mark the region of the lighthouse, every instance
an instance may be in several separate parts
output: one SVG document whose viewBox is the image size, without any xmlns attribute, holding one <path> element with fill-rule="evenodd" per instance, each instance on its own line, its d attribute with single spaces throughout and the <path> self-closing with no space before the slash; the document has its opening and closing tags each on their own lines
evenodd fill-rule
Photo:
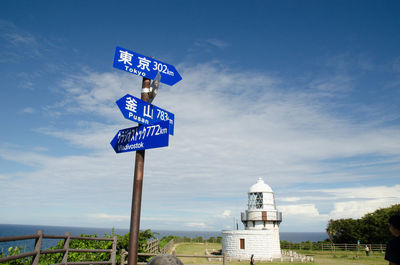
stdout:
<svg viewBox="0 0 400 265">
<path fill-rule="evenodd" d="M 241 220 L 244 226 L 245 230 L 229 230 L 222 231 L 222 252 L 226 254 L 228 258 L 237 259 L 249 259 L 253 254 L 255 260 L 270 260 L 282 257 L 281 256 L 279 230 L 279 226 L 282 219 L 282 213 L 277 210 L 275 203 L 274 193 L 269 185 L 265 183 L 263 179 L 259 178 L 256 183 L 249 188 L 248 193 L 248 199 L 247 210 L 241 213 Z"/>
</svg>

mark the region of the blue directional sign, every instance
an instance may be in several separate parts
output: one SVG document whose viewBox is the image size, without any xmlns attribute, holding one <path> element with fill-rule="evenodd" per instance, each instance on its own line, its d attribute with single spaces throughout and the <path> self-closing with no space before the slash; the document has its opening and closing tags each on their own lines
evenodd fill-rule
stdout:
<svg viewBox="0 0 400 265">
<path fill-rule="evenodd" d="M 169 140 L 169 121 L 163 121 L 150 125 L 143 125 L 119 130 L 115 136 L 110 143 L 116 153 L 128 152 L 133 151 L 156 148 L 168 146 Z"/>
<path fill-rule="evenodd" d="M 170 125 L 169 133 L 174 136 L 174 114 L 169 112 L 149 103 L 128 94 L 125 95 L 125 96 L 118 100 L 116 102 L 118 106 L 125 118 L 141 124 L 147 125 L 156 123 L 162 121 L 169 121 Z"/>
<path fill-rule="evenodd" d="M 121 70 L 128 72 L 154 80 L 158 72 L 161 74 L 161 82 L 172 86 L 173 85 L 181 80 L 182 78 L 174 66 L 165 63 L 154 59 L 150 57 L 139 54 L 117 46 L 116 48 L 113 66 Z"/>
</svg>

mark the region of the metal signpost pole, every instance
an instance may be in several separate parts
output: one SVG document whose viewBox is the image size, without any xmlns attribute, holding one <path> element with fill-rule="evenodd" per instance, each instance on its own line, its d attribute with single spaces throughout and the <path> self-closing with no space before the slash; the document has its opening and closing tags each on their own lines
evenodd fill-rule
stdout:
<svg viewBox="0 0 400 265">
<path fill-rule="evenodd" d="M 130 225 L 129 248 L 128 253 L 128 265 L 137 265 L 138 249 L 139 234 L 140 220 L 141 204 L 142 194 L 143 178 L 144 166 L 145 150 L 136 151 L 135 167 L 134 176 L 133 190 L 132 201 L 131 216 Z M 147 78 L 143 77 L 141 99 L 144 101 L 149 102 L 149 97 L 147 92 L 144 92 L 144 88 L 149 89 L 151 80 Z"/>
</svg>

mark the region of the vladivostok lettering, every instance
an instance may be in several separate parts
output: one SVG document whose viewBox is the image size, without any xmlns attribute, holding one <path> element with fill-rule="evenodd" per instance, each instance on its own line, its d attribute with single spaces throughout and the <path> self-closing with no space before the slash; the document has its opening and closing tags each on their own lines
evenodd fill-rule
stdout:
<svg viewBox="0 0 400 265">
<path fill-rule="evenodd" d="M 118 145 L 118 151 L 125 151 L 129 150 L 134 149 L 144 148 L 144 143 L 142 142 L 139 143 L 131 144 L 124 145 L 126 146 L 120 145 Z"/>
</svg>

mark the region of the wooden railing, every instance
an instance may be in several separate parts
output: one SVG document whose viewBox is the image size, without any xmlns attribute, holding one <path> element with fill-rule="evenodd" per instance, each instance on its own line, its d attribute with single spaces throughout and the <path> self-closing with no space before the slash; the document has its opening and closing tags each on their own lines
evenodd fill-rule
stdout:
<svg viewBox="0 0 400 265">
<path fill-rule="evenodd" d="M 0 242 L 18 241 L 20 240 L 35 239 L 35 245 L 33 251 L 15 255 L 8 256 L 0 259 L 0 263 L 24 258 L 28 257 L 32 257 L 32 265 L 38 265 L 39 263 L 40 255 L 44 254 L 59 253 L 64 253 L 61 263 L 56 264 L 59 265 L 78 265 L 101 264 L 107 264 L 116 265 L 117 237 L 109 238 L 85 237 L 75 236 L 71 236 L 69 232 L 62 236 L 56 235 L 44 235 L 42 230 L 38 230 L 35 235 L 23 236 L 4 237 L 0 238 Z M 112 249 L 73 249 L 69 248 L 70 239 L 81 240 L 113 241 L 112 245 Z M 108 261 L 90 261 L 72 262 L 68 262 L 68 254 L 73 252 L 88 253 L 111 253 L 110 260 Z M 43 239 L 64 239 L 64 244 L 63 249 L 55 249 L 41 250 L 42 244 Z"/>
<path fill-rule="evenodd" d="M 349 244 L 321 243 L 307 242 L 297 243 L 285 242 L 281 242 L 281 249 L 287 249 L 310 250 L 333 251 L 364 251 L 366 245 L 367 245 L 370 251 L 384 252 L 386 248 L 386 244 Z"/>
<path fill-rule="evenodd" d="M 225 254 L 221 255 L 189 255 L 177 254 L 174 252 L 171 254 L 175 256 L 175 257 L 194 258 L 206 258 L 210 259 L 211 258 L 213 259 L 218 258 L 222 259 L 222 261 L 223 265 L 226 265 L 227 259 Z M 124 250 L 122 250 L 121 257 L 121 265 L 129 264 L 128 263 L 126 260 L 127 255 L 128 257 L 128 252 Z M 138 256 L 145 256 L 150 257 L 159 255 L 159 253 L 138 253 Z M 139 262 L 136 264 L 140 265 L 144 265 L 148 263 L 144 262 Z"/>
<path fill-rule="evenodd" d="M 160 243 L 158 239 L 155 239 L 148 242 L 148 243 L 143 245 L 143 250 L 144 248 L 145 253 L 152 253 L 165 254 L 173 247 L 174 243 L 174 239 L 172 239 L 162 248 L 160 248 Z"/>
<path fill-rule="evenodd" d="M 164 247 L 160 249 L 160 253 L 163 254 L 167 254 L 173 247 L 175 242 L 173 238 L 172 240 L 169 241 Z"/>
</svg>

